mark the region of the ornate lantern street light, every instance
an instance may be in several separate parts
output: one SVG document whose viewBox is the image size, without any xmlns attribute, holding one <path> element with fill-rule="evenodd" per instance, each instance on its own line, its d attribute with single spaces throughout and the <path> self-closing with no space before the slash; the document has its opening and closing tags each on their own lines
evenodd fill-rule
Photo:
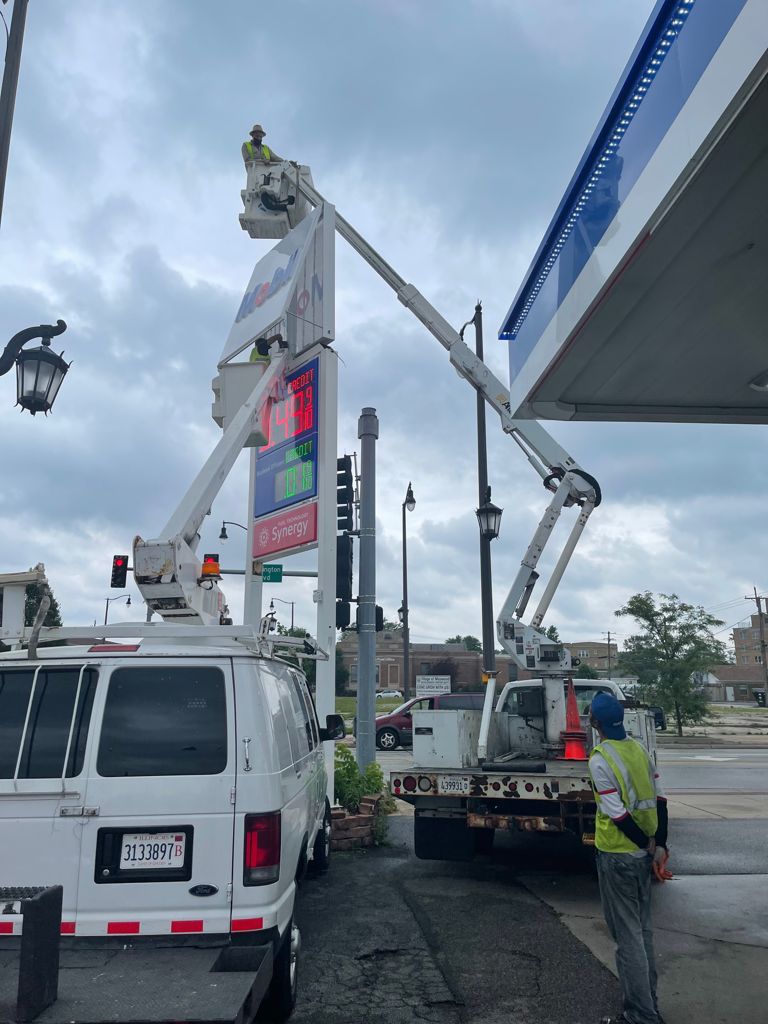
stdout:
<svg viewBox="0 0 768 1024">
<path fill-rule="evenodd" d="M 501 518 L 503 510 L 491 502 L 490 496 L 491 490 L 489 486 L 486 492 L 485 501 L 476 511 L 481 534 L 486 539 L 490 541 L 497 538 L 499 534 Z"/>
<path fill-rule="evenodd" d="M 52 338 L 63 333 L 68 325 L 62 320 L 58 320 L 56 325 L 41 325 L 25 329 L 14 335 L 0 355 L 0 377 L 9 371 L 15 363 L 17 370 L 17 404 L 34 415 L 38 412 L 48 413 L 51 409 L 69 365 L 60 354 L 53 352 L 50 347 Z M 35 338 L 42 338 L 41 347 L 30 349 L 23 349 L 24 344 Z"/>
</svg>

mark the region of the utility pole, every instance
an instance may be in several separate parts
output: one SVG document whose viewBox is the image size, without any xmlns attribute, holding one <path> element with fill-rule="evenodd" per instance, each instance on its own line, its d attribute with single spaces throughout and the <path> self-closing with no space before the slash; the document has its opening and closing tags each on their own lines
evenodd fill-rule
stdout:
<svg viewBox="0 0 768 1024">
<path fill-rule="evenodd" d="M 376 580 L 375 528 L 376 484 L 376 444 L 379 434 L 379 423 L 375 409 L 368 407 L 363 409 L 358 422 L 358 436 L 361 441 L 361 463 L 358 628 L 357 746 L 357 763 L 362 771 L 375 760 L 375 692 L 376 660 L 375 606 Z"/>
<path fill-rule="evenodd" d="M 752 587 L 754 592 L 753 597 L 746 597 L 745 600 L 754 600 L 756 604 L 758 612 L 760 640 L 760 647 L 763 671 L 765 679 L 766 688 L 768 691 L 768 662 L 766 658 L 766 646 L 765 625 L 762 604 L 763 599 L 768 601 L 768 598 L 758 595 L 756 587 Z"/>
<path fill-rule="evenodd" d="M 0 96 L 0 221 L 2 216 L 4 194 L 8 163 L 10 142 L 25 26 L 28 0 L 14 0 L 12 19 L 6 51 L 4 71 Z"/>
<path fill-rule="evenodd" d="M 612 652 L 611 647 L 611 633 L 609 629 L 604 635 L 607 636 L 607 678 L 610 679 L 612 678 L 611 671 L 612 671 L 611 666 Z"/>
</svg>

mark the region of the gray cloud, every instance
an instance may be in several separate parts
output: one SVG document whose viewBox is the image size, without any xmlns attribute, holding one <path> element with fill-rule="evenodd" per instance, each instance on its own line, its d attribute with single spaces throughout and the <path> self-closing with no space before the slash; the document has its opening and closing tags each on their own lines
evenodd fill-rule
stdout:
<svg viewBox="0 0 768 1024">
<path fill-rule="evenodd" d="M 25 325 L 63 317 L 71 324 L 64 345 L 74 363 L 51 418 L 32 420 L 12 409 L 13 380 L 0 380 L 0 565 L 11 570 L 44 560 L 69 623 L 101 617 L 111 554 L 160 529 L 220 434 L 210 418 L 210 377 L 251 268 L 269 245 L 248 240 L 237 224 L 242 173 L 238 148 L 254 118 L 262 121 L 277 152 L 310 163 L 319 189 L 457 326 L 470 317 L 477 297 L 485 303 L 487 360 L 505 381 L 508 355 L 494 335 L 653 2 L 512 4 L 488 0 L 324 4 L 292 0 L 276 14 L 242 0 L 212 7 L 197 0 L 133 3 L 38 0 L 30 9 L 0 243 L 0 323 L 7 337 Z M 418 506 L 408 518 L 412 629 L 424 640 L 480 630 L 477 563 L 474 395 L 450 368 L 446 354 L 345 244 L 337 249 L 337 348 L 340 354 L 340 449 L 356 450 L 359 408 L 373 404 L 381 418 L 378 489 L 379 599 L 391 617 L 401 601 L 400 512 L 406 484 L 412 479 Z M 555 423 L 549 429 L 603 484 L 605 496 L 550 611 L 563 634 L 589 638 L 622 625 L 612 613 L 636 589 L 673 590 L 706 606 L 732 601 L 764 573 L 765 436 L 757 428 Z M 494 545 L 495 600 L 498 608 L 547 500 L 540 483 L 489 412 L 489 450 L 494 499 L 505 508 L 501 537 Z M 204 525 L 202 545 L 236 566 L 245 559 L 244 535 L 234 528 L 225 547 L 217 539 L 222 518 L 246 522 L 247 455 L 243 455 Z M 297 620 L 312 622 L 312 584 L 292 580 L 265 592 L 297 603 Z M 241 583 L 226 581 L 236 615 L 242 604 Z"/>
</svg>

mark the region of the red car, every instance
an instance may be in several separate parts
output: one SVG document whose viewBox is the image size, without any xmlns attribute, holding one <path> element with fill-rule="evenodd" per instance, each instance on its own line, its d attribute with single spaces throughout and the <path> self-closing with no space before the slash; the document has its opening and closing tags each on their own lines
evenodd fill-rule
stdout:
<svg viewBox="0 0 768 1024">
<path fill-rule="evenodd" d="M 376 732 L 376 745 L 383 750 L 393 750 L 399 746 L 412 746 L 413 731 L 412 716 L 413 711 L 430 710 L 482 710 L 485 693 L 471 693 L 457 692 L 410 699 L 388 714 L 377 716 L 375 720 Z"/>
</svg>

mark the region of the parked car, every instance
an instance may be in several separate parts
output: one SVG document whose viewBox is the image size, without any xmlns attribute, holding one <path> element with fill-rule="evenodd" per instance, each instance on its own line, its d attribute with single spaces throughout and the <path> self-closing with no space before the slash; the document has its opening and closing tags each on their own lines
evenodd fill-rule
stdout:
<svg viewBox="0 0 768 1024">
<path fill-rule="evenodd" d="M 413 734 L 412 715 L 413 711 L 432 710 L 483 710 L 484 693 L 468 693 L 458 692 L 410 699 L 388 714 L 377 716 L 375 721 L 376 729 L 376 745 L 383 750 L 393 750 L 400 746 L 412 746 Z"/>
<path fill-rule="evenodd" d="M 132 644 L 42 648 L 31 662 L 26 651 L 0 654 L 0 836 L 4 881 L 17 886 L 63 885 L 62 933 L 74 944 L 117 936 L 123 941 L 183 945 L 200 932 L 207 945 L 273 946 L 274 966 L 267 1002 L 270 1020 L 285 1020 L 294 1006 L 300 937 L 293 917 L 297 886 L 310 861 L 320 871 L 329 865 L 331 818 L 322 741 L 343 736 L 343 720 L 332 714 L 321 728 L 302 672 L 277 658 L 263 657 L 234 641 L 199 645 L 171 636 Z M 20 933 L 21 916 L 3 916 L 4 932 Z"/>
<path fill-rule="evenodd" d="M 399 690 L 384 690 L 377 692 L 376 699 L 402 699 L 403 695 Z"/>
<path fill-rule="evenodd" d="M 649 706 L 648 710 L 653 713 L 655 721 L 655 726 L 657 731 L 665 731 L 667 727 L 666 715 L 664 709 L 659 706 Z"/>
</svg>

